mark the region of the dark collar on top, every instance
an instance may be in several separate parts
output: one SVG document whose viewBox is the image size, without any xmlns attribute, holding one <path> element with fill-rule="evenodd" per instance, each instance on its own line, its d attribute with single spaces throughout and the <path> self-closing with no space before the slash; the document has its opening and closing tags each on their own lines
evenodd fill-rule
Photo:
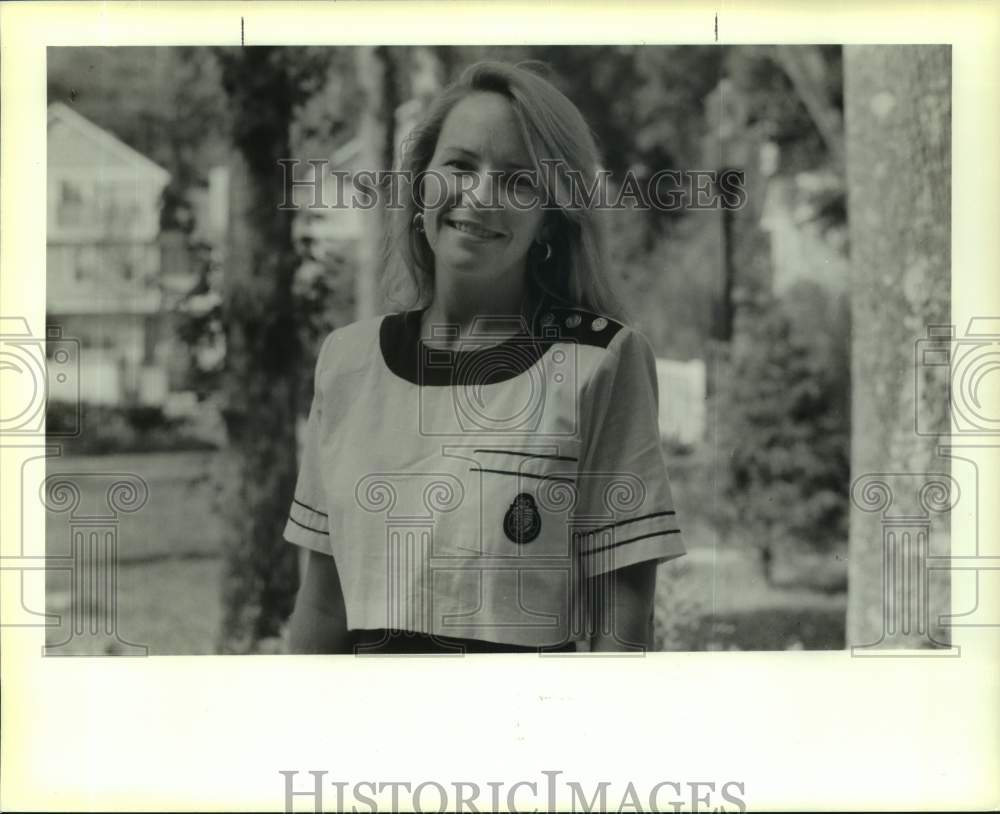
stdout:
<svg viewBox="0 0 1000 814">
<path fill-rule="evenodd" d="M 536 364 L 557 338 L 549 331 L 544 331 L 545 337 L 539 336 L 537 331 L 525 329 L 498 344 L 493 344 L 487 335 L 480 340 L 472 338 L 455 351 L 438 349 L 424 343 L 420 335 L 422 314 L 425 309 L 387 315 L 381 322 L 379 339 L 382 356 L 389 369 L 398 376 L 411 383 L 424 386 L 482 385 L 499 383 L 516 377 Z"/>
</svg>

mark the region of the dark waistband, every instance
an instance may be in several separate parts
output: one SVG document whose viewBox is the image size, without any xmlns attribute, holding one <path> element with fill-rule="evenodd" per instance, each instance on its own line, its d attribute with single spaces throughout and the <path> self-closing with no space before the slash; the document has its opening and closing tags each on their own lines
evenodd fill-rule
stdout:
<svg viewBox="0 0 1000 814">
<path fill-rule="evenodd" d="M 355 654 L 361 655 L 423 654 L 450 655 L 489 653 L 553 653 L 576 652 L 576 643 L 571 641 L 549 647 L 532 647 L 478 640 L 447 637 L 400 630 L 370 629 L 352 631 L 354 638 Z"/>
</svg>

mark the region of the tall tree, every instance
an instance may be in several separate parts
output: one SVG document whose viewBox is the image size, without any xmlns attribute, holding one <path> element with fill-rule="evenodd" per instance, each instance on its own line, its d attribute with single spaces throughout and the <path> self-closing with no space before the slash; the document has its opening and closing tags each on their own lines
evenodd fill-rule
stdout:
<svg viewBox="0 0 1000 814">
<path fill-rule="evenodd" d="M 365 98 L 358 121 L 358 137 L 361 153 L 360 164 L 365 171 L 376 173 L 392 169 L 395 140 L 395 115 L 399 101 L 396 82 L 396 61 L 394 51 L 388 46 L 359 46 L 356 50 L 356 73 Z M 358 319 L 372 317 L 383 310 L 379 292 L 379 283 L 381 279 L 382 239 L 385 225 L 384 208 L 384 190 L 379 186 L 374 189 L 379 198 L 377 206 L 363 212 L 363 232 L 359 246 L 355 296 Z"/>
<path fill-rule="evenodd" d="M 217 49 L 224 87 L 230 103 L 233 147 L 231 162 L 229 238 L 225 262 L 223 312 L 226 340 L 226 359 L 223 386 L 228 443 L 221 462 L 221 511 L 224 518 L 226 567 L 223 589 L 223 624 L 219 649 L 225 653 L 252 653 L 275 643 L 292 605 L 298 582 L 295 551 L 281 539 L 298 469 L 295 461 L 299 346 L 294 318 L 292 283 L 298 260 L 292 247 L 292 212 L 278 209 L 283 193 L 279 159 L 290 156 L 289 128 L 297 105 L 311 94 L 324 76 L 324 56 L 316 50 L 267 47 Z"/>
<path fill-rule="evenodd" d="M 935 488 L 928 492 L 923 485 L 933 482 L 947 484 L 947 462 L 936 456 L 938 436 L 916 433 L 915 414 L 924 417 L 923 432 L 948 432 L 946 383 L 929 379 L 924 387 L 914 387 L 914 346 L 930 326 L 948 323 L 950 280 L 950 49 L 945 46 L 846 46 L 844 55 L 846 146 L 852 275 L 852 475 L 855 501 L 850 520 L 848 644 L 858 646 L 880 643 L 920 647 L 944 636 L 932 627 L 949 606 L 948 583 L 931 579 L 929 594 L 920 587 L 927 577 L 926 536 L 931 522 L 930 554 L 945 554 L 940 513 L 949 501 Z"/>
</svg>

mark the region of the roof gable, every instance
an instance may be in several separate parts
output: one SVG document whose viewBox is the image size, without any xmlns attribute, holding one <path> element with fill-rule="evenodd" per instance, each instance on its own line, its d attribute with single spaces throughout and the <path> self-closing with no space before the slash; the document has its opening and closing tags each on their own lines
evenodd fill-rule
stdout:
<svg viewBox="0 0 1000 814">
<path fill-rule="evenodd" d="M 168 171 L 117 138 L 113 134 L 90 121 L 63 103 L 56 102 L 49 105 L 47 121 L 48 149 L 47 160 L 50 167 L 98 168 L 103 169 L 115 167 L 147 175 L 164 185 L 169 181 L 170 175 Z"/>
</svg>

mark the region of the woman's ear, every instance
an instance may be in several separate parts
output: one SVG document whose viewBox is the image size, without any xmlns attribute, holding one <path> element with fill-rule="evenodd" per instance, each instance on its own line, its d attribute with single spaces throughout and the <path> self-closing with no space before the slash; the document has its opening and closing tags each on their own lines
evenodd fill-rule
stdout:
<svg viewBox="0 0 1000 814">
<path fill-rule="evenodd" d="M 554 236 L 555 230 L 551 218 L 547 217 L 542 221 L 535 239 L 538 243 L 542 244 L 551 243 Z"/>
</svg>

